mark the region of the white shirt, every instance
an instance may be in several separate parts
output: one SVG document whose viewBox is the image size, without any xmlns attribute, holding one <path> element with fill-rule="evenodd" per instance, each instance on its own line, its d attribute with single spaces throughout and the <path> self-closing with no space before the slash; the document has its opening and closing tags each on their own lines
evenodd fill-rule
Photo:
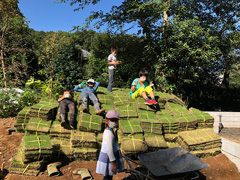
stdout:
<svg viewBox="0 0 240 180">
<path fill-rule="evenodd" d="M 108 64 L 110 62 L 116 62 L 117 60 L 117 59 L 116 55 L 110 54 L 108 57 L 108 62 L 107 60 Z M 116 69 L 116 64 L 112 64 L 114 65 L 109 65 L 109 67 L 107 68 L 112 69 Z"/>
</svg>

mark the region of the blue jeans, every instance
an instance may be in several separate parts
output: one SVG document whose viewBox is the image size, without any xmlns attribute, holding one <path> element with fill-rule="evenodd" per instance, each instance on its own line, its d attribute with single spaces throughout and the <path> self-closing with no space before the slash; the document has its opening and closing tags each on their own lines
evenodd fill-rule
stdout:
<svg viewBox="0 0 240 180">
<path fill-rule="evenodd" d="M 97 98 L 94 93 L 87 91 L 83 91 L 81 94 L 82 102 L 83 100 L 82 104 L 83 108 L 87 108 L 88 106 L 88 99 L 89 99 L 93 102 L 95 111 L 101 110 L 100 109 L 100 105 Z"/>
<path fill-rule="evenodd" d="M 113 81 L 114 69 L 109 69 L 109 83 L 107 89 L 109 92 L 112 92 L 112 85 Z"/>
</svg>

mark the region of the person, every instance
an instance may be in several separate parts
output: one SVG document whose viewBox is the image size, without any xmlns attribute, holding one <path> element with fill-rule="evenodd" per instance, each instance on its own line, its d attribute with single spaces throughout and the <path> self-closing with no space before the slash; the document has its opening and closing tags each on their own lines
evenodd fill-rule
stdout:
<svg viewBox="0 0 240 180">
<path fill-rule="evenodd" d="M 69 122 L 69 126 L 72 128 L 74 128 L 74 124 L 75 108 L 75 101 L 73 99 L 69 90 L 65 90 L 63 94 L 63 96 L 58 99 L 60 110 L 60 114 L 61 126 L 65 126 L 66 124 L 66 110 L 68 106 L 70 119 Z"/>
<path fill-rule="evenodd" d="M 145 100 L 145 104 L 150 105 L 157 104 L 157 102 L 154 95 L 153 91 L 154 90 L 150 87 L 153 86 L 152 81 L 149 86 L 149 84 L 147 80 L 148 72 L 145 70 L 141 70 L 139 73 L 139 78 L 134 79 L 131 85 L 130 96 L 133 100 L 135 100 L 139 97 L 142 96 Z M 150 95 L 151 99 L 149 99 L 148 95 Z"/>
<path fill-rule="evenodd" d="M 83 112 L 88 112 L 88 108 L 87 110 L 88 104 L 88 99 L 89 99 L 93 102 L 95 111 L 95 114 L 98 115 L 105 113 L 105 111 L 104 109 L 100 109 L 100 105 L 96 96 L 94 93 L 96 92 L 99 85 L 99 83 L 98 82 L 93 80 L 94 79 L 90 79 L 86 82 L 88 83 L 83 82 L 79 85 L 77 85 L 74 89 L 75 91 L 82 92 L 81 95 L 82 101 Z"/>
<path fill-rule="evenodd" d="M 118 51 L 117 47 L 112 47 L 111 49 L 111 53 L 108 57 L 108 58 L 107 62 L 109 66 L 108 65 L 109 77 L 109 83 L 107 89 L 108 91 L 112 93 L 112 85 L 114 76 L 114 72 L 116 68 L 116 66 L 122 63 L 122 62 L 117 60 L 117 51 Z"/>
<path fill-rule="evenodd" d="M 103 137 L 101 149 L 98 160 L 96 169 L 96 173 L 101 174 L 105 175 L 104 176 L 103 180 L 112 180 L 113 176 L 117 173 L 117 169 L 120 170 L 124 169 L 124 165 L 121 152 L 119 146 L 117 136 L 117 131 L 116 129 L 115 133 L 113 129 L 118 127 L 119 115 L 118 111 L 113 110 L 109 110 L 106 115 L 105 124 L 105 129 L 103 133 Z"/>
</svg>

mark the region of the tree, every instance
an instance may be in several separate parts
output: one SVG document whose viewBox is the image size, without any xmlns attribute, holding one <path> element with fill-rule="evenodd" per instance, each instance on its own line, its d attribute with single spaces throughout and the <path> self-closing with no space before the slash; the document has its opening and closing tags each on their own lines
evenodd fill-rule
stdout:
<svg viewBox="0 0 240 180">
<path fill-rule="evenodd" d="M 18 0 L 3 0 L 1 1 L 0 2 L 0 30 L 1 28 L 0 33 L 1 34 L 0 41 L 0 56 L 2 67 L 3 76 L 3 80 L 6 91 L 7 91 L 7 83 L 5 61 L 4 57 L 6 52 L 4 51 L 6 50 L 5 43 L 6 34 L 8 33 L 9 29 L 9 25 L 14 18 L 20 15 L 20 12 L 18 8 Z"/>
<path fill-rule="evenodd" d="M 196 19 L 201 22 L 201 26 L 206 28 L 211 29 L 210 33 L 218 38 L 219 42 L 218 46 L 221 51 L 221 60 L 223 67 L 224 78 L 223 83 L 224 87 L 229 87 L 229 75 L 231 68 L 235 61 L 232 55 L 232 46 L 231 39 L 232 35 L 231 34 L 235 32 L 239 32 L 239 25 L 238 20 L 240 16 L 239 10 L 240 8 L 240 2 L 237 0 L 230 1 L 228 0 L 221 0 L 223 1 L 214 0 L 210 1 L 206 0 L 177 0 L 172 7 L 172 13 L 177 14 L 182 20 L 189 19 Z"/>
</svg>

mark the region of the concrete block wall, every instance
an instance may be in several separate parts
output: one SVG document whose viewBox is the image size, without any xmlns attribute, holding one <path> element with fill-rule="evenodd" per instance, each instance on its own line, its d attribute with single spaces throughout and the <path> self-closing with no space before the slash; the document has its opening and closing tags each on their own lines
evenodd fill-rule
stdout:
<svg viewBox="0 0 240 180">
<path fill-rule="evenodd" d="M 208 113 L 214 117 L 214 126 L 213 128 L 216 133 L 218 133 L 219 129 L 219 124 L 221 122 L 225 128 L 226 127 L 232 128 L 230 127 L 240 128 L 240 112 L 210 112 L 212 111 L 206 113 Z M 223 154 L 225 154 L 229 159 L 231 161 L 237 166 L 239 173 L 240 171 L 240 144 L 239 144 L 228 139 L 222 137 L 221 139 L 222 141 L 222 147 L 221 149 Z"/>
<path fill-rule="evenodd" d="M 208 111 L 204 111 L 206 112 L 210 114 L 210 115 L 214 117 L 214 123 L 213 128 L 216 133 L 218 133 L 219 128 L 219 124 L 220 122 L 222 123 L 224 127 L 231 127 L 240 128 L 240 112 L 218 112 Z"/>
</svg>

